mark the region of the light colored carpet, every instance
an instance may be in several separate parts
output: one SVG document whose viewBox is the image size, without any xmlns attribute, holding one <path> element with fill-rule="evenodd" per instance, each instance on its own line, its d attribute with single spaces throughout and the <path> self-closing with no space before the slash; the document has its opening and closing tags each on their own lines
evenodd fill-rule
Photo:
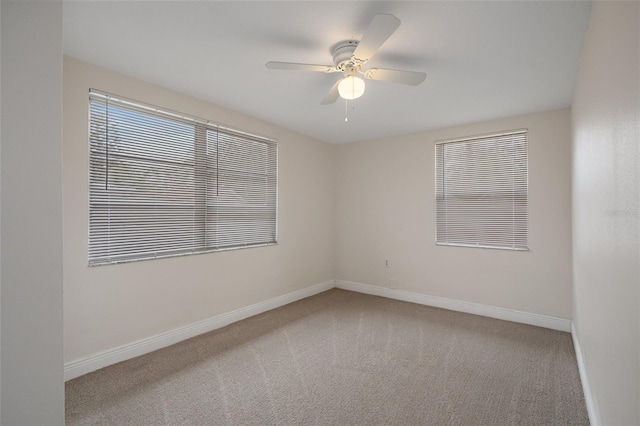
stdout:
<svg viewBox="0 0 640 426">
<path fill-rule="evenodd" d="M 215 425 L 219 424 L 364 425 L 376 424 L 419 425 L 557 425 L 589 424 L 570 334 L 561 332 L 334 289 L 318 295 L 248 319 L 161 350 L 111 366 L 66 383 L 66 425 Z"/>
</svg>

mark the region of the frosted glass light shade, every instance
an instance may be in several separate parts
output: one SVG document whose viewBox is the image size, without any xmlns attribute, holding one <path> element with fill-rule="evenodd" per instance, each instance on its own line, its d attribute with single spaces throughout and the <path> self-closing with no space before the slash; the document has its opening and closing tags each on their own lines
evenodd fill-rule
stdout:
<svg viewBox="0 0 640 426">
<path fill-rule="evenodd" d="M 365 82 L 361 78 L 353 76 L 346 77 L 339 83 L 338 88 L 339 95 L 344 99 L 350 100 L 358 98 L 364 94 L 365 88 Z"/>
</svg>

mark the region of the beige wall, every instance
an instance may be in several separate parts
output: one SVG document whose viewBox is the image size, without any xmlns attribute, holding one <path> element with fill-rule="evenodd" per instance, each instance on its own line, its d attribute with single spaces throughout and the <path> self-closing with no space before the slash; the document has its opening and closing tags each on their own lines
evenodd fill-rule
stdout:
<svg viewBox="0 0 640 426">
<path fill-rule="evenodd" d="M 63 153 L 64 251 L 65 361 L 69 362 L 130 342 L 330 280 L 334 279 L 332 245 L 332 146 L 165 89 L 65 57 L 64 62 L 64 140 Z M 243 130 L 276 138 L 279 144 L 279 244 L 275 246 L 95 267 L 87 267 L 88 192 L 87 145 L 88 92 L 90 87 L 208 119 Z"/>
<path fill-rule="evenodd" d="M 573 103 L 573 220 L 574 322 L 593 398 L 593 411 L 604 425 L 623 425 L 640 424 L 640 217 L 640 176 L 638 163 L 640 155 L 640 56 L 640 2 L 593 2 Z"/>
<path fill-rule="evenodd" d="M 571 318 L 570 148 L 570 111 L 566 109 L 380 140 L 333 146 L 297 135 L 284 129 L 66 57 L 64 64 L 64 183 L 65 359 L 67 363 L 127 343 L 335 278 L 562 318 Z M 279 246 L 89 268 L 87 264 L 87 93 L 91 87 L 210 119 L 249 131 L 276 137 L 279 141 Z M 529 129 L 530 229 L 530 252 L 434 246 L 434 144 L 435 140 L 520 128 Z M 383 266 L 387 258 L 391 267 Z"/>
<path fill-rule="evenodd" d="M 64 425 L 63 346 L 62 342 L 63 322 L 62 197 L 62 1 L 1 1 L 1 120 L 2 125 L 1 166 L 1 277 L 1 382 L 2 403 L 0 421 L 4 425 Z"/>
<path fill-rule="evenodd" d="M 400 137 L 342 145 L 337 148 L 335 181 L 336 235 L 336 279 L 399 289 L 429 295 L 512 309 L 561 318 L 571 318 L 570 149 L 570 110 L 555 111 L 438 130 Z M 434 145 L 435 140 L 509 130 L 529 128 L 529 252 L 516 252 L 504 250 L 435 246 Z M 389 259 L 390 267 L 384 267 L 384 259 Z"/>
</svg>

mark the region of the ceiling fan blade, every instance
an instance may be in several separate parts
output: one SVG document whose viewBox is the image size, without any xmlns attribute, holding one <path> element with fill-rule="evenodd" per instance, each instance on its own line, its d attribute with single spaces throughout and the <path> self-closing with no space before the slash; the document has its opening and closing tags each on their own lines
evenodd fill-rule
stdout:
<svg viewBox="0 0 640 426">
<path fill-rule="evenodd" d="M 393 15 L 387 14 L 380 14 L 375 16 L 367 29 L 353 54 L 354 57 L 362 61 L 366 61 L 370 59 L 399 26 L 401 21 Z"/>
<path fill-rule="evenodd" d="M 322 105 L 325 105 L 333 103 L 339 98 L 338 86 L 339 84 L 343 79 L 342 78 L 337 80 L 325 97 L 321 102 Z"/>
<path fill-rule="evenodd" d="M 308 71 L 329 73 L 339 71 L 333 66 L 324 65 L 308 64 L 295 63 L 285 62 L 272 62 L 274 61 L 264 64 L 268 69 L 279 70 L 289 70 Z"/>
<path fill-rule="evenodd" d="M 423 82 L 426 77 L 426 73 L 420 72 L 407 71 L 375 68 L 371 68 L 364 72 L 364 77 L 367 79 L 392 82 L 416 86 Z"/>
</svg>

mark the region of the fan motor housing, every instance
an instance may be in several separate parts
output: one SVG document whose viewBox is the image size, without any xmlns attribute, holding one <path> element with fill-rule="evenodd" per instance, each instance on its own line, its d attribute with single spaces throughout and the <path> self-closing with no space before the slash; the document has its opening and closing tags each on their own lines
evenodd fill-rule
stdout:
<svg viewBox="0 0 640 426">
<path fill-rule="evenodd" d="M 352 61 L 353 54 L 358 45 L 358 41 L 352 40 L 339 43 L 333 50 L 333 60 L 336 67 L 342 71 L 344 71 L 348 65 L 353 66 L 356 64 Z"/>
</svg>

